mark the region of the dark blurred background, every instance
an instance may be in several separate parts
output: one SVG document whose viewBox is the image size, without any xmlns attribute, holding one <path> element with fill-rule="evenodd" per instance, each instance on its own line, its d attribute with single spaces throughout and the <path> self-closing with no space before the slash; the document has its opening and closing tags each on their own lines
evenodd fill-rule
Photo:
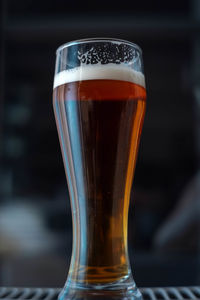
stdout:
<svg viewBox="0 0 200 300">
<path fill-rule="evenodd" d="M 143 50 L 144 63 L 148 96 L 147 109 L 131 199 L 129 218 L 129 253 L 135 279 L 139 286 L 195 285 L 200 284 L 200 151 L 200 0 L 124 1 L 78 1 L 50 0 L 46 1 L 30 0 L 1 0 L 0 63 L 0 229 L 0 285 L 11 286 L 63 286 L 66 278 L 70 259 L 72 234 L 70 205 L 61 154 L 52 107 L 52 92 L 56 47 L 71 40 L 89 37 L 115 37 L 129 40 L 139 44 Z"/>
</svg>

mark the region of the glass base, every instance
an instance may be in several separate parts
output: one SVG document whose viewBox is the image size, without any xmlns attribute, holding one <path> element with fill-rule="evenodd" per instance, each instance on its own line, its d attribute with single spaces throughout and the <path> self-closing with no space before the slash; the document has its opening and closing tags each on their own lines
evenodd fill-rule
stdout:
<svg viewBox="0 0 200 300">
<path fill-rule="evenodd" d="M 74 282 L 68 280 L 65 286 L 61 292 L 58 298 L 60 300 L 143 300 L 142 296 L 133 279 L 129 277 L 129 278 L 124 279 L 108 284 L 100 284 L 96 285 L 88 284 L 82 284 Z"/>
</svg>

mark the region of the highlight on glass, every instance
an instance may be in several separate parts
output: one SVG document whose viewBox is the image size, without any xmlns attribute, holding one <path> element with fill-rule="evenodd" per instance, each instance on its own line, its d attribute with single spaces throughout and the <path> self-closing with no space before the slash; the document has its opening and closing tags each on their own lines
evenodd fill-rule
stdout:
<svg viewBox="0 0 200 300">
<path fill-rule="evenodd" d="M 59 47 L 57 51 L 53 96 L 53 105 L 71 202 L 71 207 L 73 226 L 73 244 L 70 268 L 65 286 L 59 296 L 59 300 L 76 299 L 128 299 L 142 299 L 141 293 L 136 286 L 133 278 L 128 255 L 127 234 L 130 194 L 140 138 L 144 117 L 146 102 L 146 92 L 141 49 L 135 44 L 123 40 L 103 38 L 94 38 L 74 41 Z"/>
</svg>

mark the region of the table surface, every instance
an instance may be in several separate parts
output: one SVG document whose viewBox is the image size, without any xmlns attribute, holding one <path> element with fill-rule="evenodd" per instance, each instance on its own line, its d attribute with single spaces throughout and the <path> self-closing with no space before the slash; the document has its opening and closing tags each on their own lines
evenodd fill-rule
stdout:
<svg viewBox="0 0 200 300">
<path fill-rule="evenodd" d="M 140 288 L 144 300 L 165 300 L 178 299 L 176 300 L 200 299 L 200 286 L 194 286 L 190 287 L 168 287 L 144 288 Z M 56 300 L 61 289 L 55 288 L 26 288 L 19 287 L 21 288 L 13 287 L 0 287 L 0 300 L 4 300 L 15 299 L 19 300 L 23 299 L 32 300 Z"/>
</svg>

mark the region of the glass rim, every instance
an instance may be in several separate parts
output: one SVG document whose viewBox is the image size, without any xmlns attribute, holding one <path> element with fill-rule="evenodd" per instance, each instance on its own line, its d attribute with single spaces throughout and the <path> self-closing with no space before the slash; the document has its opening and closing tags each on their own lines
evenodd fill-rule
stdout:
<svg viewBox="0 0 200 300">
<path fill-rule="evenodd" d="M 135 43 L 131 42 L 127 40 L 115 38 L 104 37 L 98 38 L 99 37 L 95 37 L 93 38 L 87 38 L 74 40 L 63 44 L 57 48 L 56 53 L 56 55 L 61 51 L 66 48 L 72 46 L 79 44 L 89 43 L 96 42 L 116 42 L 114 43 L 119 44 L 123 43 L 127 45 L 131 46 L 137 49 L 140 53 L 142 56 L 142 50 L 140 46 Z"/>
</svg>

